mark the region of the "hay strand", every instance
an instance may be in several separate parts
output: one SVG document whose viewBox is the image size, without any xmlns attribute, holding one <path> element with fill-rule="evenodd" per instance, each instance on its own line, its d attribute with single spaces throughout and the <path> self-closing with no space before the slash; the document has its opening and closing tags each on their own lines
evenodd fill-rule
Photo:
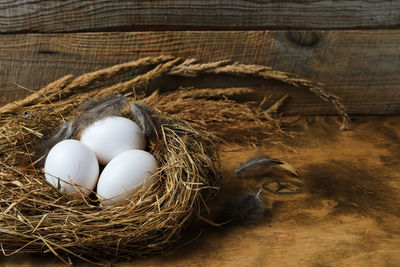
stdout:
<svg viewBox="0 0 400 267">
<path fill-rule="evenodd" d="M 5 105 L 1 107 L 0 108 L 0 114 L 2 113 L 6 113 L 14 111 L 16 108 L 25 106 L 30 105 L 36 104 L 38 100 L 39 100 L 46 96 L 51 92 L 55 92 L 60 91 L 67 85 L 70 84 L 70 83 L 74 76 L 72 75 L 67 75 L 51 83 L 37 92 L 34 93 L 21 100 L 16 101 Z"/>
<path fill-rule="evenodd" d="M 108 80 L 120 74 L 129 72 L 130 71 L 135 70 L 141 67 L 146 66 L 157 65 L 162 63 L 173 59 L 173 56 L 161 56 L 157 57 L 148 57 L 124 63 L 107 68 L 82 75 L 78 77 L 71 81 L 69 85 L 64 90 L 68 91 L 76 90 L 80 88 L 87 88 L 92 86 L 97 83 Z"/>
<path fill-rule="evenodd" d="M 342 118 L 343 122 L 341 129 L 346 129 L 350 121 L 349 117 L 345 111 L 344 106 L 341 102 L 340 98 L 328 92 L 322 88 L 323 84 L 313 82 L 289 73 L 271 69 L 270 67 L 257 65 L 246 65 L 238 63 L 237 62 L 232 64 L 220 66 L 227 62 L 219 62 L 209 67 L 211 63 L 207 63 L 207 67 L 205 67 L 201 64 L 192 65 L 186 64 L 182 64 L 172 69 L 171 74 L 179 76 L 190 77 L 195 77 L 203 73 L 222 74 L 226 74 L 238 76 L 248 76 L 261 77 L 265 79 L 275 79 L 297 87 L 304 87 L 325 101 L 330 102 L 333 104 Z"/>
<path fill-rule="evenodd" d="M 35 99 L 47 92 L 54 92 L 52 96 L 65 87 L 63 94 L 79 88 L 86 87 L 91 87 L 93 83 L 103 81 L 119 74 L 140 66 L 145 66 L 159 64 L 153 69 L 132 79 L 101 90 L 97 95 L 104 96 L 120 93 L 125 93 L 129 91 L 134 91 L 138 88 L 146 88 L 146 85 L 152 80 L 167 74 L 186 77 L 195 77 L 201 74 L 205 74 L 209 73 L 216 74 L 226 74 L 238 76 L 248 76 L 261 77 L 265 79 L 275 79 L 292 85 L 298 87 L 304 87 L 325 101 L 330 102 L 334 105 L 343 121 L 342 129 L 346 129 L 351 120 L 345 111 L 344 105 L 341 102 L 340 98 L 328 92 L 322 88 L 323 84 L 313 82 L 289 73 L 271 69 L 270 67 L 257 65 L 245 65 L 237 62 L 230 64 L 227 60 L 197 64 L 195 59 L 190 59 L 183 61 L 179 58 L 174 58 L 171 56 L 161 56 L 153 58 L 146 58 L 119 65 L 105 69 L 82 75 L 72 80 L 67 76 L 63 79 L 58 81 L 53 85 L 45 87 L 40 95 L 33 96 L 29 96 Z M 24 102 L 9 104 L 0 108 L 0 113 L 10 112 L 18 106 L 29 104 L 32 100 Z"/>
</svg>

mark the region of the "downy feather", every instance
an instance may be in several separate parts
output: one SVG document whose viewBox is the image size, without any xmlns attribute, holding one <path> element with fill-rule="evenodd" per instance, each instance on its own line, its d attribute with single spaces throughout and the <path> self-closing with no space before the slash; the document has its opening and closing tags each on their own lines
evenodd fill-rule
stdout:
<svg viewBox="0 0 400 267">
<path fill-rule="evenodd" d="M 141 125 L 144 134 L 145 134 L 149 141 L 156 143 L 158 142 L 160 127 L 161 127 L 160 122 L 160 120 L 156 111 L 147 105 L 143 103 L 139 102 L 134 102 L 130 107 L 133 114 L 134 114 Z"/>
<path fill-rule="evenodd" d="M 239 178 L 260 178 L 266 175 L 270 172 L 270 167 L 276 166 L 287 171 L 288 171 L 297 176 L 299 176 L 298 172 L 289 164 L 278 159 L 272 158 L 267 157 L 269 156 L 256 156 L 258 157 L 253 157 L 242 163 L 235 169 L 235 176 Z"/>
<path fill-rule="evenodd" d="M 104 98 L 95 99 L 84 102 L 78 109 L 84 112 L 73 119 L 72 124 L 74 131 L 79 134 L 82 130 L 96 121 L 105 117 L 110 116 L 116 116 L 121 115 L 122 111 L 128 102 L 125 96 L 121 95 L 111 95 Z"/>
<path fill-rule="evenodd" d="M 264 207 L 262 202 L 259 197 L 263 189 L 263 187 L 255 194 L 247 193 L 235 203 L 231 205 L 224 209 L 221 216 L 218 220 L 219 225 L 241 225 L 249 223 L 255 223 L 263 217 L 264 211 Z"/>
<path fill-rule="evenodd" d="M 47 155 L 53 146 L 60 142 L 64 140 L 73 138 L 74 134 L 73 127 L 72 129 L 72 125 L 70 122 L 66 122 L 62 124 L 61 124 L 59 128 L 51 134 L 51 135 L 44 138 L 45 140 L 41 142 L 37 148 L 35 161 L 37 161 L 37 166 L 43 166 L 45 162 Z"/>
</svg>

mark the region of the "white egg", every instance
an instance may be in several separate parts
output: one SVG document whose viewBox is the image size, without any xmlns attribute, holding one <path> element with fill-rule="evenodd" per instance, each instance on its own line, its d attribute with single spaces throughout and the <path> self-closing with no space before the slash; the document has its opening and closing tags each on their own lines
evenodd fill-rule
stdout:
<svg viewBox="0 0 400 267">
<path fill-rule="evenodd" d="M 146 151 L 140 150 L 130 150 L 122 153 L 109 162 L 109 164 L 105 167 L 100 176 L 97 187 L 97 192 L 103 205 L 113 205 L 121 202 L 135 193 L 141 188 L 154 182 L 157 175 L 152 175 L 157 172 L 158 165 L 154 156 Z"/>
<path fill-rule="evenodd" d="M 133 149 L 144 149 L 146 145 L 146 141 L 142 131 L 136 123 L 124 117 L 110 116 L 111 117 L 106 117 L 97 121 L 83 130 L 80 139 L 80 141 L 90 147 L 90 148 L 95 154 L 100 164 L 106 165 L 110 161 L 119 154 L 125 151 Z"/>
<path fill-rule="evenodd" d="M 76 194 L 78 190 L 87 195 L 95 188 L 99 174 L 99 167 L 98 162 L 94 154 L 89 147 L 76 140 L 70 139 L 57 143 L 48 153 L 45 163 L 45 177 L 48 182 L 58 188 L 63 192 L 67 194 Z"/>
</svg>

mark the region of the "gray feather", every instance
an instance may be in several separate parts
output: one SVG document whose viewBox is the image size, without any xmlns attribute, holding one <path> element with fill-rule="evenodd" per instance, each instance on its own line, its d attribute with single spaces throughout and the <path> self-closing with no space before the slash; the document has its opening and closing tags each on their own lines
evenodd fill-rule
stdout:
<svg viewBox="0 0 400 267">
<path fill-rule="evenodd" d="M 73 119 L 72 126 L 75 132 L 78 133 L 96 121 L 105 117 L 110 116 L 116 116 L 121 115 L 122 111 L 127 104 L 128 106 L 128 102 L 125 96 L 121 95 L 111 95 L 104 98 L 95 99 L 87 101 L 82 104 L 77 109 L 84 112 Z"/>
<path fill-rule="evenodd" d="M 36 155 L 37 155 L 37 166 L 43 166 L 48 153 L 54 145 L 66 139 L 73 138 L 88 126 L 98 120 L 107 116 L 120 115 L 123 109 L 128 103 L 126 97 L 121 95 L 111 95 L 104 98 L 95 99 L 87 101 L 80 105 L 77 109 L 83 112 L 70 122 L 63 123 L 56 131 L 49 136 L 45 138 L 43 142 L 39 144 Z"/>
<path fill-rule="evenodd" d="M 102 98 L 98 98 L 90 100 L 84 102 L 78 107 L 78 111 L 84 112 L 91 111 L 96 111 L 105 112 L 110 109 L 113 110 L 121 110 L 121 106 L 122 107 L 128 103 L 128 102 L 125 96 L 121 95 L 109 95 L 109 96 Z"/>
<path fill-rule="evenodd" d="M 217 220 L 221 222 L 220 225 L 231 224 L 235 225 L 240 225 L 248 223 L 253 223 L 257 222 L 261 218 L 264 213 L 264 207 L 262 202 L 259 197 L 260 193 L 262 192 L 263 188 L 262 188 L 255 194 L 247 193 L 235 203 L 227 208 L 222 212 L 222 217 Z"/>
<path fill-rule="evenodd" d="M 160 120 L 156 111 L 147 105 L 143 103 L 139 102 L 134 102 L 130 107 L 133 114 L 134 114 L 141 125 L 144 134 L 145 134 L 149 141 L 156 143 L 158 142 L 159 136 L 160 126 L 161 128 Z"/>
<path fill-rule="evenodd" d="M 74 134 L 74 131 L 70 122 L 66 122 L 62 124 L 61 125 L 61 126 L 49 136 L 45 137 L 45 141 L 41 142 L 38 147 L 37 149 L 36 156 L 37 165 L 39 166 L 43 166 L 47 155 L 53 146 L 60 142 L 64 140 L 73 138 Z"/>
<path fill-rule="evenodd" d="M 268 156 L 258 156 L 249 159 L 246 161 L 241 163 L 235 170 L 235 176 L 241 178 L 259 178 L 264 176 L 270 171 L 269 167 L 276 165 L 284 164 L 285 163 L 277 159 L 266 157 Z"/>
</svg>

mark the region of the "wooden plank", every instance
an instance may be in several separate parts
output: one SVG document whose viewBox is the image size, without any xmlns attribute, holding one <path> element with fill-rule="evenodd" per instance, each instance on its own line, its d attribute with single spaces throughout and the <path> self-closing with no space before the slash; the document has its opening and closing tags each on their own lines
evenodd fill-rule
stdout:
<svg viewBox="0 0 400 267">
<path fill-rule="evenodd" d="M 338 29 L 399 27 L 400 23 L 400 2 L 389 0 L 339 0 L 335 1 L 327 0 L 315 0 L 293 1 L 286 0 L 272 1 L 241 0 L 221 1 L 209 0 L 187 1 L 180 0 L 168 1 L 151 1 L 147 0 L 121 1 L 102 0 L 94 1 L 69 0 L 65 1 L 27 0 L 0 0 L 0 32 L 6 33 L 19 32 L 39 32 L 43 33 L 89 31 L 103 31 L 107 30 L 128 31 L 148 29 L 182 29 L 189 30 L 210 28 L 215 29 Z"/>
<path fill-rule="evenodd" d="M 172 55 L 187 58 L 197 58 L 204 62 L 228 59 L 247 64 L 257 64 L 270 66 L 275 69 L 293 73 L 314 81 L 326 83 L 326 89 L 342 98 L 350 114 L 400 114 L 400 30 L 345 31 L 256 31 L 158 32 L 39 34 L 9 35 L 0 35 L 0 104 L 23 97 L 30 93 L 21 87 L 37 90 L 49 83 L 67 74 L 77 75 L 127 61 L 147 56 Z M 261 80 L 240 80 L 231 77 L 215 78 L 188 80 L 173 79 L 163 86 L 173 90 L 179 81 L 186 86 L 194 83 L 205 87 L 216 86 L 245 86 L 249 84 L 258 88 L 260 93 L 259 98 L 266 94 L 271 95 L 271 101 L 282 96 L 285 92 L 289 92 L 289 98 L 284 110 L 290 114 L 336 114 L 335 109 L 328 103 L 322 101 L 307 91 Z"/>
</svg>

